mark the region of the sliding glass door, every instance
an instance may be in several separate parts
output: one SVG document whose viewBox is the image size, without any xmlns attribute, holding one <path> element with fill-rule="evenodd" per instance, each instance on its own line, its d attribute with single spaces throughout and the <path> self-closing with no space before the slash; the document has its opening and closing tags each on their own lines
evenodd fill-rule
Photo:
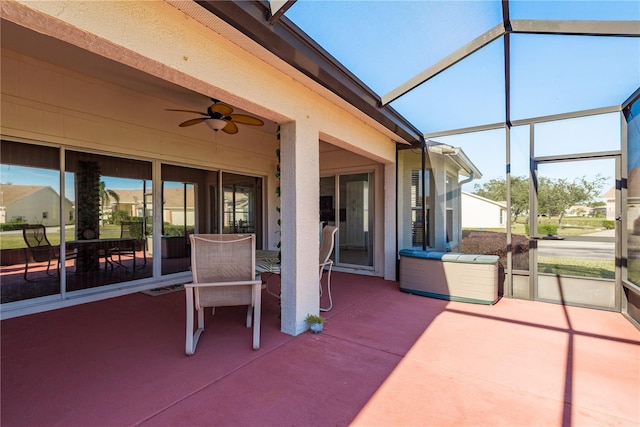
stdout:
<svg viewBox="0 0 640 427">
<path fill-rule="evenodd" d="M 339 229 L 336 241 L 335 261 L 337 265 L 353 266 L 373 268 L 373 228 L 374 221 L 373 198 L 373 173 L 358 173 L 356 174 L 343 174 L 335 176 L 321 178 L 320 185 L 320 221 L 322 225 L 336 225 Z"/>
<path fill-rule="evenodd" d="M 260 178 L 229 173 L 222 173 L 222 180 L 223 201 L 222 224 L 222 232 L 226 234 L 231 234 L 252 233 L 256 234 L 256 242 L 257 248 L 261 248 L 262 240 L 261 234 L 262 230 L 262 179 Z"/>
</svg>

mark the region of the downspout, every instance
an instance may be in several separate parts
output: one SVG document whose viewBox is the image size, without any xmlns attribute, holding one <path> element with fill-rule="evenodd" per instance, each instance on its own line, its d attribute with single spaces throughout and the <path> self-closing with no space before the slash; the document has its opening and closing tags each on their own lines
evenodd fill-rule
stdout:
<svg viewBox="0 0 640 427">
<path fill-rule="evenodd" d="M 458 200 L 458 204 L 457 208 L 460 213 L 459 215 L 461 215 L 462 209 L 462 186 L 467 183 L 471 182 L 475 177 L 475 171 L 471 171 L 470 175 L 468 178 L 458 182 L 458 188 L 457 190 L 459 199 Z M 460 233 L 459 240 L 458 244 L 461 245 L 462 237 L 462 231 L 461 220 L 459 220 L 460 229 Z"/>
<path fill-rule="evenodd" d="M 471 171 L 470 177 L 466 179 L 459 182 L 458 183 L 458 184 L 460 187 L 465 184 L 470 182 L 475 179 L 475 171 Z"/>
<path fill-rule="evenodd" d="M 421 197 L 422 215 L 422 231 L 422 250 L 425 251 L 427 247 L 428 229 L 427 225 L 429 219 L 427 216 L 426 193 L 426 157 L 428 150 L 428 146 L 425 141 L 422 147 L 421 154 L 421 181 L 422 191 L 420 197 Z"/>
</svg>

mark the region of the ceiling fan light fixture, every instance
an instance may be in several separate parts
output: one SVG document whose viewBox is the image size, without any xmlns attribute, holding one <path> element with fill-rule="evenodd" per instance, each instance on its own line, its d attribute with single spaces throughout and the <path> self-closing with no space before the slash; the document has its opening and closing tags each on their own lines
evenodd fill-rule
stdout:
<svg viewBox="0 0 640 427">
<path fill-rule="evenodd" d="M 220 119 L 212 118 L 210 119 L 205 120 L 206 125 L 211 129 L 216 132 L 222 129 L 227 125 L 227 121 Z"/>
</svg>

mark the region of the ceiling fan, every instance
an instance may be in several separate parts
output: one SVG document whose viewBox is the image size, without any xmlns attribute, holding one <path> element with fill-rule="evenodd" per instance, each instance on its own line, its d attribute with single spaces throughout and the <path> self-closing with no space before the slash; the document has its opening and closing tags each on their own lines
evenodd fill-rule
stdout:
<svg viewBox="0 0 640 427">
<path fill-rule="evenodd" d="M 186 127 L 198 124 L 203 122 L 213 130 L 216 131 L 221 130 L 229 134 L 234 134 L 238 132 L 238 127 L 236 123 L 255 126 L 260 126 L 265 125 L 263 121 L 254 117 L 242 114 L 233 114 L 233 107 L 222 103 L 218 100 L 211 98 L 214 103 L 207 108 L 207 112 L 201 112 L 192 110 L 172 109 L 165 109 L 168 111 L 187 112 L 201 115 L 201 117 L 188 120 L 179 124 L 180 127 Z"/>
</svg>

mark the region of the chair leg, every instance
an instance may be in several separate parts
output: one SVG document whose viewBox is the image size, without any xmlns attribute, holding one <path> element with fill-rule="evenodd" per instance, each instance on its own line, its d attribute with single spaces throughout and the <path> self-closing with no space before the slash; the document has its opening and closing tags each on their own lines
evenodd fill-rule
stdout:
<svg viewBox="0 0 640 427">
<path fill-rule="evenodd" d="M 27 281 L 27 276 L 29 264 L 29 254 L 26 249 L 25 252 L 25 265 L 24 276 L 24 280 Z"/>
<path fill-rule="evenodd" d="M 48 275 L 52 275 L 49 273 L 51 264 L 51 259 L 49 259 L 47 265 L 46 274 Z"/>
<path fill-rule="evenodd" d="M 253 306 L 251 305 L 249 305 L 247 310 L 246 323 L 246 327 L 249 328 L 251 327 L 252 323 Z"/>
<path fill-rule="evenodd" d="M 198 310 L 198 329 L 194 332 L 194 295 L 193 288 L 185 287 L 186 303 L 186 334 L 185 351 L 187 355 L 194 355 L 199 338 L 204 328 L 204 312 L 202 309 Z"/>
<path fill-rule="evenodd" d="M 273 275 L 278 275 L 279 278 L 281 276 L 277 273 L 273 273 L 269 272 L 267 273 L 268 275 L 266 280 L 264 283 L 263 287 L 266 289 L 267 293 L 279 299 L 281 298 L 281 297 L 280 293 L 276 294 L 276 293 L 270 290 L 269 285 L 269 281 Z"/>
<path fill-rule="evenodd" d="M 260 334 L 261 312 L 261 285 L 253 285 L 253 349 L 257 351 L 260 347 Z"/>
<path fill-rule="evenodd" d="M 320 306 L 319 311 L 326 312 L 331 310 L 333 305 L 331 291 L 331 277 L 332 265 L 330 264 L 328 269 L 327 280 L 327 292 L 329 299 L 329 306 L 325 308 L 321 307 Z M 321 295 L 322 293 L 322 281 L 320 277 L 320 284 L 319 282 L 320 290 Z"/>
</svg>

